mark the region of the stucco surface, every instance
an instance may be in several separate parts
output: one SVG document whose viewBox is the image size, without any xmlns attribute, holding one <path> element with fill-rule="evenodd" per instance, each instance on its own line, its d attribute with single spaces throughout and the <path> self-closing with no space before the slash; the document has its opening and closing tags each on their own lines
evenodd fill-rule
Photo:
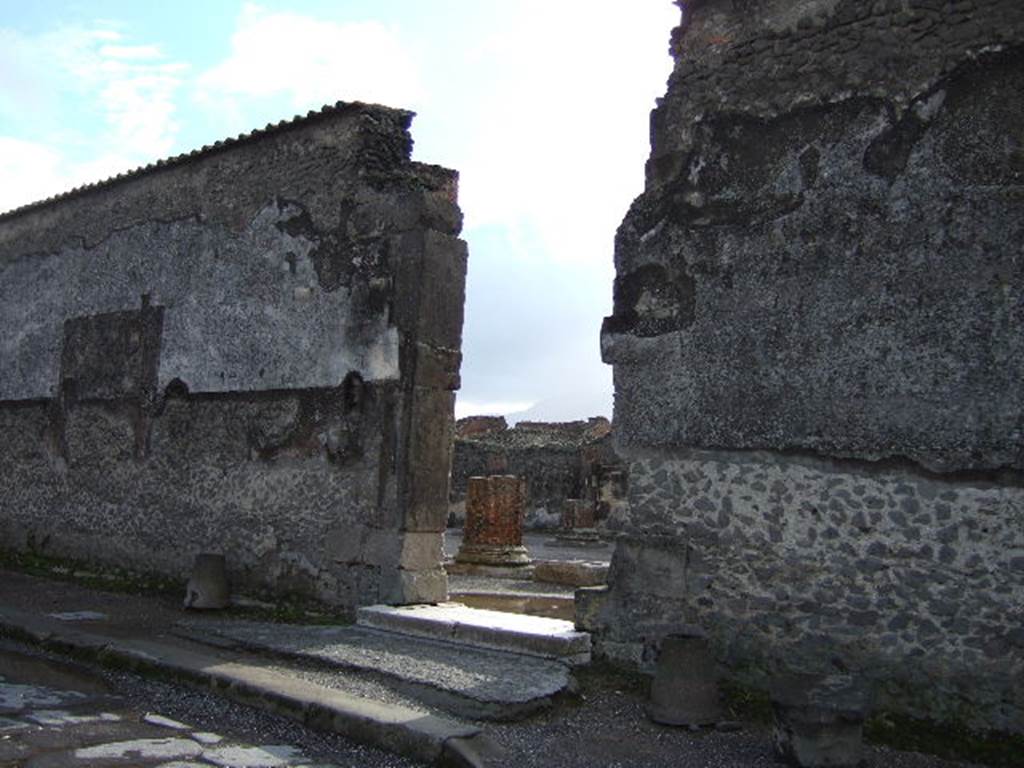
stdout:
<svg viewBox="0 0 1024 768">
<path fill-rule="evenodd" d="M 1020 387 L 1024 346 L 1024 6 L 1007 0 L 860 2 L 852 0 L 709 0 L 687 3 L 671 44 L 677 64 L 653 118 L 646 191 L 634 202 L 617 234 L 614 311 L 602 328 L 602 356 L 614 366 L 617 448 L 630 464 L 630 506 L 607 522 L 620 532 L 607 596 L 589 601 L 584 620 L 600 631 L 607 655 L 649 669 L 660 639 L 674 627 L 699 625 L 708 631 L 729 674 L 763 685 L 782 671 L 853 670 L 879 688 L 881 706 L 921 716 L 1024 732 L 1022 605 L 1024 601 L 1024 401 Z"/>
<path fill-rule="evenodd" d="M 278 596 L 294 592 L 348 608 L 359 603 L 444 598 L 439 541 L 446 519 L 454 391 L 458 387 L 466 255 L 453 171 L 411 162 L 410 113 L 371 105 L 338 103 L 317 113 L 0 216 L 0 414 L 9 448 L 0 459 L 0 477 L 7 489 L 0 503 L 4 547 L 181 577 L 198 551 L 224 552 L 235 586 Z"/>
</svg>

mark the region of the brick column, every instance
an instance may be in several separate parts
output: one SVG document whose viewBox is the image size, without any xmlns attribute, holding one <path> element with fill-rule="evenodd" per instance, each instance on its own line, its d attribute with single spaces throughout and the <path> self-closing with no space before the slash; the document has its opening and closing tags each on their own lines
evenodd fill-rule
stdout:
<svg viewBox="0 0 1024 768">
<path fill-rule="evenodd" d="M 565 499 L 561 519 L 561 526 L 564 530 L 591 529 L 595 528 L 595 506 L 592 501 L 584 499 Z"/>
<path fill-rule="evenodd" d="M 561 530 L 555 535 L 555 542 L 564 546 L 603 547 L 608 545 L 601 539 L 596 527 L 596 507 L 594 501 L 590 499 L 566 499 L 563 504 L 561 519 Z"/>
<path fill-rule="evenodd" d="M 485 477 L 472 477 L 468 479 L 466 499 L 466 517 L 463 542 L 455 558 L 457 562 L 497 566 L 525 566 L 530 564 L 530 557 L 522 542 L 524 507 L 524 491 L 522 479 L 507 474 Z"/>
</svg>

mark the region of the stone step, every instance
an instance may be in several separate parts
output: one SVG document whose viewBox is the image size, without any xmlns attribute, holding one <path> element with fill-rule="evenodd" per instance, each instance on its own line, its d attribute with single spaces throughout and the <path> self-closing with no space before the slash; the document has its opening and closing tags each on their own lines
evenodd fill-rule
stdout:
<svg viewBox="0 0 1024 768">
<path fill-rule="evenodd" d="M 359 608 L 357 614 L 357 622 L 360 626 L 469 646 L 553 659 L 572 665 L 589 663 L 591 655 L 591 642 L 589 633 L 576 631 L 572 621 L 524 615 L 474 608 L 457 603 L 395 607 L 379 605 Z"/>
<path fill-rule="evenodd" d="M 449 600 L 469 607 L 567 620 L 575 620 L 574 588 L 558 584 L 540 583 L 533 580 L 515 580 L 482 576 L 449 575 Z"/>
<path fill-rule="evenodd" d="M 536 562 L 534 567 L 533 580 L 540 583 L 558 584 L 575 587 L 596 586 L 604 584 L 607 580 L 610 567 L 608 562 L 579 560 L 561 561 L 549 560 Z"/>
<path fill-rule="evenodd" d="M 451 599 L 473 608 L 567 620 L 573 620 L 575 616 L 575 602 L 573 597 L 520 594 L 497 591 L 464 591 L 450 590 L 449 595 Z"/>
<path fill-rule="evenodd" d="M 512 720 L 522 718 L 551 705 L 556 698 L 574 686 L 570 670 L 564 663 L 492 650 L 465 647 L 407 635 L 351 626 L 302 626 L 238 620 L 197 619 L 179 623 L 175 633 L 186 638 L 221 647 L 237 647 L 271 653 L 286 660 L 291 658 L 314 663 L 326 670 L 354 671 L 369 676 L 414 699 L 458 716 L 478 720 Z"/>
</svg>

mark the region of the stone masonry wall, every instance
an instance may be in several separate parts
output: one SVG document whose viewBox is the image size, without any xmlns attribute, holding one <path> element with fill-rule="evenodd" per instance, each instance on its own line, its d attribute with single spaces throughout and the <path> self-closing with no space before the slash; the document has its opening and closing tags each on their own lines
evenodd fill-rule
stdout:
<svg viewBox="0 0 1024 768">
<path fill-rule="evenodd" d="M 1012 0 L 745 0 L 684 2 L 682 23 L 672 36 L 676 66 L 665 97 L 653 114 L 646 192 L 635 201 L 616 237 L 615 309 L 602 328 L 602 355 L 615 368 L 617 448 L 629 465 L 630 514 L 613 520 L 619 535 L 606 602 L 591 620 L 608 655 L 646 667 L 661 636 L 680 621 L 705 625 L 732 675 L 760 685 L 780 670 L 851 670 L 876 683 L 880 706 L 920 716 L 1024 733 L 1024 390 L 1024 31 L 1024 7 Z"/>
<path fill-rule="evenodd" d="M 345 608 L 362 603 L 444 599 L 447 585 L 440 564 L 460 350 L 465 262 L 454 172 L 411 162 L 410 112 L 343 102 L 333 107 L 0 216 L 0 431 L 6 444 L 0 458 L 0 548 L 184 577 L 199 551 L 224 552 L 233 586 L 242 591 L 304 595 Z"/>
</svg>

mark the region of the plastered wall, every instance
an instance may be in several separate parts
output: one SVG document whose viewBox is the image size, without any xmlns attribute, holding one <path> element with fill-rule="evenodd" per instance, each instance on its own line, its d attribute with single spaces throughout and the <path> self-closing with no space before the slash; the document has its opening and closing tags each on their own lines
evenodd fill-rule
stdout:
<svg viewBox="0 0 1024 768">
<path fill-rule="evenodd" d="M 0 216 L 0 427 L 6 448 L 0 457 L 0 547 L 105 566 L 184 577 L 199 551 L 224 552 L 235 589 L 278 596 L 294 593 L 337 605 L 443 599 L 447 587 L 440 563 L 459 363 L 466 256 L 453 171 L 411 162 L 410 112 L 341 102 L 316 113 L 148 167 L 128 175 Z"/>
<path fill-rule="evenodd" d="M 616 237 L 615 309 L 602 328 L 603 358 L 614 366 L 617 449 L 629 462 L 630 515 L 620 521 L 609 596 L 593 622 L 610 657 L 649 667 L 660 636 L 683 622 L 706 627 L 728 674 L 761 686 L 781 670 L 853 670 L 875 683 L 881 708 L 1012 731 L 1024 731 L 1024 445 L 1024 278 L 1024 7 L 1010 0 L 947 2 L 709 0 L 686 3 L 671 45 L 677 62 L 664 99 L 654 113 L 646 192 L 634 202 Z"/>
</svg>

